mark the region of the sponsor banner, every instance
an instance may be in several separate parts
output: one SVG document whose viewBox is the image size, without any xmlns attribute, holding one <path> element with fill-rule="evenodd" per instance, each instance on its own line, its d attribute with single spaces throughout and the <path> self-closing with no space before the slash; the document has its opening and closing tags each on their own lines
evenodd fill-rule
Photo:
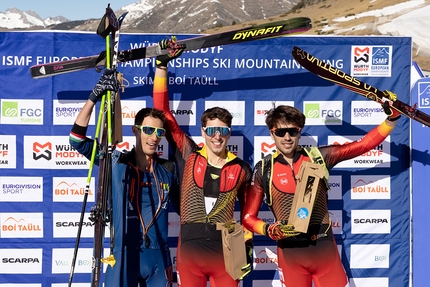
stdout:
<svg viewBox="0 0 430 287">
<path fill-rule="evenodd" d="M 73 283 L 73 287 L 91 287 L 91 283 Z M 70 285 L 67 283 L 62 283 L 64 284 L 58 283 L 54 283 L 50 285 L 52 286 L 50 287 L 67 287 Z"/>
<path fill-rule="evenodd" d="M 76 238 L 78 230 L 80 223 L 80 219 L 81 213 L 53 213 L 53 238 Z M 90 213 L 85 213 L 83 219 L 81 234 L 81 238 L 94 238 L 94 223 L 89 220 Z M 105 238 L 109 238 L 109 224 L 105 228 Z"/>
<path fill-rule="evenodd" d="M 361 244 L 351 244 L 350 249 L 350 268 L 354 269 L 357 268 L 365 269 L 378 268 L 390 268 L 390 244 L 367 244 L 369 245 Z"/>
<path fill-rule="evenodd" d="M 1 230 L 0 237 L 3 238 L 43 238 L 43 231 L 44 227 L 43 222 L 43 213 L 0 213 Z"/>
<path fill-rule="evenodd" d="M 0 202 L 43 202 L 43 177 L 6 177 L 2 176 L 0 179 Z"/>
<path fill-rule="evenodd" d="M 243 144 L 243 137 L 241 136 L 230 136 L 230 138 L 226 147 L 227 149 L 238 157 L 243 158 L 244 147 Z M 204 138 L 200 136 L 191 136 L 192 140 L 199 146 L 202 147 L 204 144 Z"/>
<path fill-rule="evenodd" d="M 391 210 L 351 210 L 351 222 L 352 220 L 351 229 L 351 234 L 389 234 L 391 231 Z"/>
<path fill-rule="evenodd" d="M 89 161 L 69 144 L 69 136 L 24 136 L 24 168 L 29 169 L 89 169 Z"/>
<path fill-rule="evenodd" d="M 340 175 L 330 175 L 329 178 L 328 182 L 329 186 L 328 195 L 329 200 L 342 200 L 342 176 Z"/>
<path fill-rule="evenodd" d="M 271 136 L 254 136 L 254 166 L 262 159 L 267 155 L 275 153 L 276 149 L 276 145 Z M 299 146 L 304 147 L 317 146 L 318 142 L 318 137 L 305 134 L 300 137 L 299 142 Z"/>
<path fill-rule="evenodd" d="M 361 46 L 351 45 L 351 70 L 350 75 L 356 77 L 391 77 L 392 67 L 392 46 Z"/>
<path fill-rule="evenodd" d="M 42 274 L 42 248 L 29 249 L 27 248 L 14 249 L 0 249 L 0 274 Z"/>
<path fill-rule="evenodd" d="M 72 248 L 52 248 L 52 274 L 69 274 L 72 264 L 74 249 Z M 76 258 L 76 262 L 75 266 L 74 273 L 91 273 L 92 267 L 92 262 L 93 248 L 80 248 Z M 109 252 L 109 248 L 104 248 L 102 258 L 106 257 L 110 254 Z M 107 265 L 103 263 L 103 271 L 105 272 Z"/>
<path fill-rule="evenodd" d="M 196 101 L 169 101 L 169 106 L 173 115 L 180 126 L 195 126 L 196 124 Z"/>
<path fill-rule="evenodd" d="M 121 103 L 121 110 L 122 120 L 123 130 L 129 128 L 124 126 L 133 126 L 136 114 L 143 108 L 146 108 L 146 101 L 142 100 L 136 101 L 138 100 L 121 100 L 120 105 Z"/>
<path fill-rule="evenodd" d="M 219 107 L 223 108 L 227 110 L 231 113 L 233 117 L 232 122 L 232 126 L 241 126 L 245 125 L 245 101 L 205 101 L 205 111 L 209 108 L 215 107 Z"/>
<path fill-rule="evenodd" d="M 5 255 L 4 249 L 0 250 L 0 255 L 6 264 L 9 271 L 5 272 L 5 264 L 0 265 L 0 274 L 13 274 L 4 276 L 7 282 L 19 284 L 23 282 L 57 287 L 66 285 L 73 255 L 74 240 L 83 196 L 81 188 L 85 187 L 89 164 L 85 158 L 75 157 L 67 139 L 75 117 L 80 110 L 100 75 L 91 70 L 77 72 L 44 80 L 28 81 L 30 65 L 73 57 L 88 56 L 88 51 L 103 50 L 104 44 L 95 33 L 19 32 L 3 34 L 3 63 L 8 72 L 3 75 L 5 83 L 1 99 L 0 140 L 0 179 L 16 177 L 19 182 L 6 180 L 6 184 L 36 184 L 32 177 L 43 177 L 41 188 L 23 190 L 21 194 L 0 194 L 0 212 L 18 214 L 25 212 L 40 213 L 34 220 L 43 220 L 43 238 L 8 230 L 0 234 L 10 236 L 0 239 L 4 246 L 24 249 L 23 254 L 14 249 Z M 349 90 L 317 77 L 304 69 L 291 57 L 292 42 L 331 65 L 347 72 L 351 71 L 351 47 L 380 47 L 392 45 L 391 77 L 364 76 L 366 82 L 377 88 L 390 88 L 403 102 L 410 103 L 410 91 L 411 39 L 406 37 L 300 37 L 292 36 L 190 51 L 169 63 L 169 85 L 170 109 L 180 124 L 189 135 L 195 136 L 199 145 L 203 142 L 199 120 L 203 111 L 211 105 L 228 107 L 234 118 L 233 135 L 228 148 L 251 164 L 276 149 L 265 124 L 264 112 L 274 105 L 285 104 L 297 107 L 308 116 L 299 143 L 301 147 L 327 145 L 329 136 L 339 136 L 350 141 L 349 135 L 361 137 L 384 117 L 378 105 Z M 378 278 L 383 272 L 390 282 L 410 282 L 410 239 L 395 233 L 409 231 L 410 197 L 397 198 L 403 194 L 409 194 L 411 185 L 405 165 L 411 161 L 403 149 L 413 143 L 412 162 L 421 167 L 427 167 L 426 147 L 417 148 L 418 140 L 410 141 L 410 128 L 415 122 L 402 118 L 388 141 L 373 151 L 384 151 L 383 162 L 368 163 L 348 161 L 345 169 L 340 165 L 330 180 L 331 189 L 328 193 L 331 219 L 344 266 L 351 278 L 362 277 L 364 267 L 368 278 Z M 122 63 L 118 66 L 130 82 L 122 96 L 121 116 L 123 121 L 124 142 L 115 146 L 119 150 L 131 150 L 135 144 L 135 137 L 130 130 L 138 110 L 153 103 L 152 95 L 155 58 Z M 388 237 L 384 234 L 351 234 L 353 220 L 349 214 L 343 225 L 342 206 L 352 210 L 362 210 L 364 201 L 357 200 L 390 199 L 376 201 L 374 209 L 390 210 L 396 224 L 391 227 L 394 233 Z M 259 261 L 254 263 L 257 270 L 242 282 L 247 286 L 280 286 L 280 280 L 276 265 L 267 253 L 276 251 L 274 242 L 266 237 L 256 235 L 255 244 L 265 253 L 253 254 Z M 154 44 L 167 35 L 125 34 L 121 42 L 121 50 Z M 89 262 L 92 258 L 92 248 L 80 249 L 78 254 L 77 281 L 89 287 L 91 279 Z M 179 233 L 179 217 L 171 212 L 169 219 L 169 241 L 174 247 Z M 420 85 L 421 100 L 415 101 L 428 110 L 430 103 L 429 83 Z M 381 177 L 377 181 L 353 184 L 351 174 L 358 177 L 364 174 Z M 415 253 L 414 261 L 421 255 L 424 261 L 414 262 L 414 275 L 422 267 L 425 272 L 425 248 Z M 353 187 L 380 188 L 386 186 L 389 192 L 353 193 Z M 259 215 L 266 223 L 274 223 L 273 213 L 264 204 Z M 37 260 L 25 249 L 30 246 L 39 250 L 40 258 L 35 271 L 28 267 Z M 84 236 L 81 240 L 81 247 L 92 247 L 92 239 L 84 226 Z M 163 138 L 156 153 L 167 158 L 169 147 Z M 369 60 L 372 66 L 385 66 L 383 54 Z M 385 243 L 389 252 L 381 253 L 381 247 L 366 247 L 364 243 Z M 94 136 L 95 123 L 91 118 L 88 135 Z M 397 264 L 384 263 L 384 254 L 392 255 L 391 260 Z M 89 200 L 94 201 L 95 186 L 89 188 Z M 379 156 L 366 155 L 358 159 L 379 160 Z M 415 192 L 427 184 L 416 185 L 414 180 L 414 195 L 426 193 Z M 414 245 L 423 237 L 422 246 L 426 247 L 425 236 L 414 237 Z M 95 122 L 101 106 L 97 103 L 94 113 Z M 63 42 L 77 42 L 79 46 L 60 45 Z M 29 272 L 36 275 L 23 279 L 21 275 Z M 351 244 L 364 244 L 357 252 Z M 390 185 L 396 186 L 396 193 L 391 196 Z M 178 39 L 190 38 L 190 35 L 178 35 Z M 429 200 L 414 200 L 415 204 L 424 203 Z M 38 224 L 25 216 L 27 223 Z M 239 220 L 237 204 L 234 217 Z M 109 241 L 106 235 L 105 246 L 108 251 Z M 418 226 L 414 232 L 426 231 Z M 85 90 L 77 91 L 76 83 Z M 84 216 L 87 225 L 89 210 Z M 415 215 L 414 224 L 421 219 Z M 389 162 L 391 155 L 396 164 Z M 34 91 L 49 91 L 38 94 Z M 385 149 L 386 143 L 391 149 Z"/>
<path fill-rule="evenodd" d="M 82 109 L 86 101 L 70 100 L 53 100 L 53 125 L 66 125 L 72 127 L 75 121 L 77 116 Z M 95 113 L 93 112 L 90 118 L 89 125 L 95 125 Z"/>
<path fill-rule="evenodd" d="M 44 111 L 43 105 L 44 101 L 42 100 L 10 99 L 1 99 L 1 111 L 0 124 L 26 125 L 43 125 Z"/>
<path fill-rule="evenodd" d="M 277 270 L 278 266 L 277 249 L 277 245 L 272 245 L 274 246 L 254 246 L 253 255 L 254 260 L 253 267 L 255 271 L 260 270 Z"/>
<path fill-rule="evenodd" d="M 136 137 L 134 136 L 123 136 L 123 141 L 120 143 L 116 144 L 116 149 L 122 151 L 131 151 L 131 149 L 135 147 L 136 141 Z M 168 159 L 169 153 L 169 146 L 166 138 L 164 136 L 160 141 L 156 150 L 157 155 L 162 158 Z"/>
<path fill-rule="evenodd" d="M 0 135 L 0 169 L 15 169 L 16 167 L 17 156 L 16 151 L 16 136 L 14 135 Z"/>
<path fill-rule="evenodd" d="M 343 101 L 303 101 L 303 112 L 306 117 L 306 125 L 342 125 L 343 119 Z"/>
<path fill-rule="evenodd" d="M 252 287 L 283 287 L 283 286 L 279 279 L 275 279 L 273 280 L 253 280 L 252 283 Z"/>
<path fill-rule="evenodd" d="M 389 287 L 389 278 L 385 277 L 370 277 L 366 278 L 350 278 L 350 287 Z"/>
<path fill-rule="evenodd" d="M 53 202 L 82 202 L 84 198 L 85 193 L 87 193 L 87 202 L 95 202 L 95 178 L 91 176 L 91 181 L 87 189 L 87 178 L 81 177 L 52 177 L 53 187 Z"/>
<path fill-rule="evenodd" d="M 294 101 L 255 101 L 254 104 L 254 125 L 259 126 L 266 126 L 265 120 L 266 118 L 266 113 L 271 109 L 278 106 L 282 105 L 293 106 L 294 108 Z"/>
<path fill-rule="evenodd" d="M 342 214 L 342 210 L 329 210 L 329 214 L 331 222 L 332 229 L 334 234 L 342 234 L 343 232 L 342 227 L 343 229 L 343 224 L 342 220 L 343 220 Z"/>
<path fill-rule="evenodd" d="M 351 101 L 351 125 L 378 125 L 386 119 L 387 117 L 381 105 L 373 101 L 365 100 L 361 101 Z"/>
<path fill-rule="evenodd" d="M 423 109 L 429 109 L 430 107 L 430 79 L 426 78 L 422 79 L 420 79 L 417 83 L 416 88 L 416 92 L 418 103 L 418 108 Z M 424 111 L 427 113 L 429 112 Z"/>
<path fill-rule="evenodd" d="M 391 184 L 389 175 L 362 175 L 358 176 L 352 175 L 351 178 L 351 187 L 350 192 L 352 200 L 373 199 L 391 199 Z"/>
<path fill-rule="evenodd" d="M 168 237 L 177 237 L 179 236 L 180 228 L 180 218 L 178 214 L 174 212 L 169 212 L 168 217 Z"/>
<path fill-rule="evenodd" d="M 391 148 L 390 143 L 390 135 L 380 144 L 373 149 L 359 156 L 352 159 L 341 162 L 333 168 L 355 168 L 353 169 L 362 168 L 379 168 L 390 167 L 390 152 Z M 360 140 L 363 136 L 328 136 L 328 145 L 343 144 L 348 144 L 356 140 Z"/>
</svg>

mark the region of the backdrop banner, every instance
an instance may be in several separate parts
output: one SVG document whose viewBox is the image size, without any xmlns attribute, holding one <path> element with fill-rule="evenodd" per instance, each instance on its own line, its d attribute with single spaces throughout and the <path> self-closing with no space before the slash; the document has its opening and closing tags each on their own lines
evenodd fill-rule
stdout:
<svg viewBox="0 0 430 287">
<path fill-rule="evenodd" d="M 104 49 L 105 41 L 94 33 L 38 32 L 0 32 L 0 72 L 2 77 L 0 132 L 0 286 L 66 287 L 69 276 L 89 163 L 69 145 L 68 136 L 75 119 L 101 74 L 92 69 L 39 79 L 31 79 L 29 67 L 37 64 L 99 54 Z M 298 46 L 313 55 L 381 90 L 387 89 L 397 94 L 400 100 L 410 104 L 411 50 L 411 37 L 321 37 L 296 36 L 270 39 L 187 52 L 170 63 L 168 80 L 171 109 L 183 129 L 199 143 L 203 142 L 200 129 L 200 115 L 209 107 L 222 106 L 233 114 L 232 136 L 228 148 L 252 165 L 276 148 L 265 125 L 265 112 L 275 105 L 292 105 L 303 111 L 307 118 L 300 145 L 307 146 L 347 143 L 360 138 L 386 118 L 381 106 L 359 95 L 315 76 L 299 66 L 291 56 L 292 46 Z M 387 140 L 367 153 L 339 164 L 333 169 L 330 179 L 329 208 L 339 252 L 352 286 L 408 286 L 410 278 L 410 138 L 411 122 L 403 116 Z M 123 73 L 128 84 L 121 96 L 124 141 L 116 147 L 129 150 L 134 144 L 131 128 L 136 112 L 144 107 L 151 107 L 155 58 L 119 64 L 118 70 Z M 275 242 L 261 236 L 255 236 L 254 271 L 240 284 L 255 287 L 281 286 L 278 275 Z M 97 167 L 93 174 L 74 277 L 74 286 L 89 286 L 91 274 L 93 227 L 88 219 L 90 208 L 94 205 Z M 154 34 L 121 34 L 120 50 L 152 45 L 172 35 Z M 172 210 L 169 216 L 169 238 L 175 267 L 179 218 Z M 274 222 L 272 212 L 264 204 L 259 215 L 267 222 Z M 157 149 L 160 156 L 169 157 L 169 146 L 164 138 Z M 92 116 L 88 136 L 94 137 L 96 116 Z M 425 188 L 425 173 L 423 172 L 415 188 Z M 197 35 L 177 35 L 177 39 L 186 39 Z"/>
</svg>

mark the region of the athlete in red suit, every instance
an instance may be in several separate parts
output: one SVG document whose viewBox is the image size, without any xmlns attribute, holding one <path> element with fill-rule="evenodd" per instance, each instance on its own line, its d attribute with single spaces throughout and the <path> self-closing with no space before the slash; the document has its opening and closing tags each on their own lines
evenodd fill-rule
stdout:
<svg viewBox="0 0 430 287">
<path fill-rule="evenodd" d="M 296 176 L 302 163 L 311 159 L 307 152 L 298 146 L 302 128 L 305 124 L 305 115 L 295 108 L 288 106 L 279 106 L 269 111 L 266 122 L 277 149 L 275 153 L 265 158 L 266 165 L 259 160 L 254 169 L 253 179 L 248 192 L 244 211 L 243 223 L 246 228 L 259 234 L 268 236 L 277 242 L 278 265 L 282 287 L 311 287 L 313 280 L 315 287 L 343 287 L 347 285 L 348 280 L 341 262 L 333 234 L 327 206 L 327 185 L 323 179 L 319 182 L 316 200 L 313 208 L 307 233 L 299 233 L 295 231 L 293 226 L 287 224 L 295 191 L 297 181 Z M 384 141 L 394 127 L 397 120 L 400 116 L 398 112 L 388 106 L 386 101 L 383 108 L 389 116 L 385 121 L 368 133 L 361 139 L 348 144 L 319 147 L 316 151 L 319 156 L 318 163 L 325 163 L 326 179 L 330 170 L 338 163 L 358 156 L 372 149 Z M 264 197 L 275 217 L 275 223 L 267 224 L 257 217 Z"/>
<path fill-rule="evenodd" d="M 206 287 L 208 278 L 212 287 L 237 287 L 240 280 L 235 280 L 226 272 L 224 262 L 221 233 L 216 227 L 216 223 L 225 223 L 233 220 L 235 202 L 238 197 L 242 209 L 244 205 L 245 193 L 249 185 L 252 173 L 251 166 L 229 151 L 226 147 L 231 134 L 232 114 L 225 109 L 218 107 L 208 109 L 201 115 L 201 134 L 205 142 L 201 149 L 180 127 L 171 112 L 169 105 L 167 85 L 167 62 L 180 55 L 181 51 L 173 48 L 168 55 L 157 57 L 157 65 L 154 82 L 154 107 L 164 111 L 166 119 L 167 131 L 166 137 L 175 155 L 181 183 L 180 214 L 181 227 L 177 251 L 177 263 L 178 285 L 184 287 Z M 252 244 L 252 232 L 245 232 L 248 246 Z M 164 40 L 159 43 L 161 48 L 171 45 L 170 41 Z M 243 267 L 250 273 L 251 262 Z"/>
</svg>

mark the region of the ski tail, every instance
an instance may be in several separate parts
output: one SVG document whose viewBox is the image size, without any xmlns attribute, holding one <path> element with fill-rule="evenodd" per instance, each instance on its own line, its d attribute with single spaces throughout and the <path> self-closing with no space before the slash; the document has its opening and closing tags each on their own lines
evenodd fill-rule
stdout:
<svg viewBox="0 0 430 287">
<path fill-rule="evenodd" d="M 264 23 L 243 28 L 212 34 L 205 35 L 178 41 L 176 44 L 185 45 L 184 51 L 188 51 L 219 46 L 246 42 L 284 36 L 293 35 L 305 32 L 312 28 L 311 20 L 305 16 L 277 21 Z M 107 66 L 105 64 L 106 59 L 103 53 L 99 55 L 95 55 L 76 59 L 57 62 L 35 65 L 30 67 L 30 73 L 33 78 L 38 79 L 81 70 Z M 124 62 L 153 57 L 167 53 L 167 51 L 159 49 L 157 45 L 152 46 L 126 50 L 118 52 L 118 62 Z M 107 32 L 100 28 L 100 34 Z"/>
<path fill-rule="evenodd" d="M 430 126 L 430 115 L 416 109 L 416 104 L 411 106 L 397 99 L 391 99 L 386 92 L 380 90 L 328 64 L 298 47 L 294 45 L 292 52 L 293 57 L 298 63 L 309 71 L 318 76 L 333 83 L 348 89 L 369 99 L 381 104 L 388 100 L 392 102 L 392 107 L 398 111 L 403 115 L 415 120 L 427 126 Z"/>
</svg>

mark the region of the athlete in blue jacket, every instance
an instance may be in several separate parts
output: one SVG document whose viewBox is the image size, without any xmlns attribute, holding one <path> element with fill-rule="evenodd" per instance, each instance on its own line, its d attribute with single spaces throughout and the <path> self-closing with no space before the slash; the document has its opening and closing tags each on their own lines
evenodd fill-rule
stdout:
<svg viewBox="0 0 430 287">
<path fill-rule="evenodd" d="M 139 286 L 152 287 L 171 286 L 172 280 L 172 264 L 167 241 L 168 235 L 168 205 L 169 199 L 177 206 L 179 196 L 174 163 L 157 157 L 156 150 L 161 139 L 165 134 L 164 123 L 165 119 L 162 111 L 150 108 L 143 108 L 136 115 L 132 131 L 136 138 L 136 146 L 129 152 L 120 152 L 115 150 L 112 155 L 112 198 L 114 241 L 113 253 L 116 263 L 112 266 L 108 265 L 105 278 L 105 287 L 135 287 Z M 77 118 L 70 134 L 70 144 L 80 153 L 90 159 L 94 140 L 87 138 L 86 133 L 90 117 L 96 102 L 106 90 L 117 91 L 118 85 L 115 73 L 108 73 L 103 74 Z"/>
</svg>

